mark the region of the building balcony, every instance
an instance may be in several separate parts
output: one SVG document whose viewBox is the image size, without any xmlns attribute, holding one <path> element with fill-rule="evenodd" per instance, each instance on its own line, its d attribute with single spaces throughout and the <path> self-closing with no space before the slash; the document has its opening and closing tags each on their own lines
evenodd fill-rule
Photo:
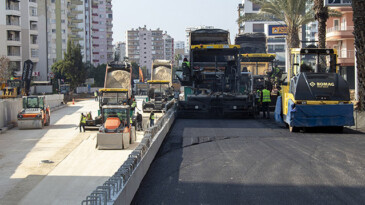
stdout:
<svg viewBox="0 0 365 205">
<path fill-rule="evenodd" d="M 329 28 L 327 29 L 326 40 L 329 41 L 337 41 L 343 39 L 349 39 L 354 38 L 353 31 L 354 31 L 354 27 L 352 26 L 346 26 L 348 27 L 340 26 L 334 26 L 336 27 Z"/>
<path fill-rule="evenodd" d="M 355 51 L 353 50 L 339 50 L 338 52 L 338 56 L 337 63 L 341 65 L 342 66 L 353 66 L 355 62 Z"/>
</svg>

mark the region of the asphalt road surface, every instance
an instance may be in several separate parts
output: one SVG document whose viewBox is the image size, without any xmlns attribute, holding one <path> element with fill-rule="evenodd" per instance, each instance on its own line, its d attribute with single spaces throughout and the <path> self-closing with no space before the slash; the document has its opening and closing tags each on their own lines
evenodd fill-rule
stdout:
<svg viewBox="0 0 365 205">
<path fill-rule="evenodd" d="M 175 123 L 165 140 L 133 200 L 132 204 L 365 204 L 365 134 L 346 129 L 341 133 L 331 133 L 332 130 L 314 130 L 310 133 L 291 133 L 286 129 L 277 125 L 271 120 L 195 120 L 179 119 Z"/>
</svg>

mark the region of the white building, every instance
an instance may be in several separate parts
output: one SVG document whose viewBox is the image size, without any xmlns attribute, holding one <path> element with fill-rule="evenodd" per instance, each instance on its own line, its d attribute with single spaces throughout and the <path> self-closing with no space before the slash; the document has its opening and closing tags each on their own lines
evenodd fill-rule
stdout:
<svg viewBox="0 0 365 205">
<path fill-rule="evenodd" d="M 126 58 L 126 43 L 124 42 L 117 42 L 115 46 L 114 47 L 114 56 L 118 56 L 119 60 L 119 61 L 123 61 L 124 59 L 125 56 Z"/>
<path fill-rule="evenodd" d="M 0 12 L 2 16 L 0 18 L 0 56 L 7 56 L 10 61 L 10 68 L 16 71 L 16 76 L 22 76 L 22 66 L 24 62 L 29 59 L 33 61 L 34 65 L 34 71 L 38 71 L 39 54 L 38 35 L 38 17 L 37 15 L 38 5 L 35 0 L 24 1 L 14 0 L 5 0 L 0 2 Z"/>
<path fill-rule="evenodd" d="M 176 41 L 175 44 L 175 49 L 185 49 L 185 42 L 183 41 Z"/>
<path fill-rule="evenodd" d="M 173 48 L 173 38 L 172 38 L 161 30 L 159 28 L 155 30 L 148 29 L 144 26 L 137 29 L 128 30 L 126 33 L 126 54 L 130 62 L 135 62 L 141 67 L 146 67 L 149 75 L 151 72 L 151 68 L 153 60 L 158 59 L 162 59 L 171 60 L 170 56 L 173 56 L 173 50 L 171 51 L 169 50 Z"/>
</svg>

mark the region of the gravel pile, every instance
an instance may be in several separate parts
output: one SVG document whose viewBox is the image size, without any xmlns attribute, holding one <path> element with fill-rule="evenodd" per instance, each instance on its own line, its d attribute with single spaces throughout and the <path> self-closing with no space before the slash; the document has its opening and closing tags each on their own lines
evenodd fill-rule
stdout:
<svg viewBox="0 0 365 205">
<path fill-rule="evenodd" d="M 171 69 L 168 68 L 163 66 L 160 66 L 154 69 L 154 75 L 153 80 L 166 80 L 171 81 Z"/>
<path fill-rule="evenodd" d="M 106 88 L 119 88 L 130 89 L 130 79 L 131 77 L 129 72 L 121 70 L 117 70 L 110 73 L 108 73 L 106 85 Z"/>
</svg>

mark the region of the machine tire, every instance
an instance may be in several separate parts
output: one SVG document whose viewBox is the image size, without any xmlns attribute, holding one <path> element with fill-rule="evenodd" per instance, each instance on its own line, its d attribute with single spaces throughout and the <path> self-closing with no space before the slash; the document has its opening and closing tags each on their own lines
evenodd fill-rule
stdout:
<svg viewBox="0 0 365 205">
<path fill-rule="evenodd" d="M 299 128 L 298 127 L 290 126 L 289 127 L 289 131 L 293 133 L 294 132 L 298 132 L 299 130 Z"/>
</svg>

